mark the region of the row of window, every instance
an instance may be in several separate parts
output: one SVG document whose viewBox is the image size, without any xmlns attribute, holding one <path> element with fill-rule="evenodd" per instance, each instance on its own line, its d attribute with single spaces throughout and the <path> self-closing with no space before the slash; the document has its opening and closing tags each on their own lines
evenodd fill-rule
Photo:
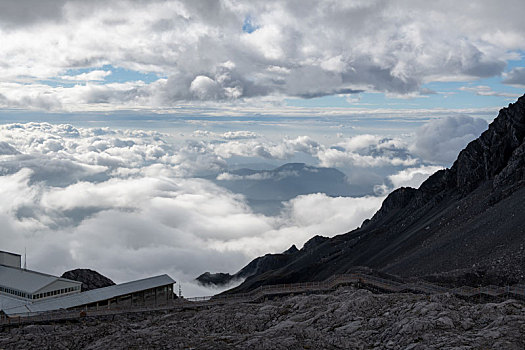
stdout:
<svg viewBox="0 0 525 350">
<path fill-rule="evenodd" d="M 80 291 L 81 287 L 79 286 L 71 287 L 52 291 L 44 293 L 39 293 L 34 295 L 26 293 L 21 291 L 6 287 L 0 286 L 0 292 L 4 292 L 4 293 L 24 298 L 33 299 L 39 299 L 57 295 L 74 292 L 75 291 Z"/>
<path fill-rule="evenodd" d="M 68 293 L 75 291 L 80 291 L 81 286 L 74 286 L 76 287 L 63 288 L 65 289 L 56 290 L 44 293 L 39 293 L 32 296 L 32 299 L 39 299 L 57 295 Z"/>
<path fill-rule="evenodd" d="M 5 287 L 0 286 L 0 292 L 4 292 L 4 293 L 13 295 L 25 298 L 27 298 L 27 293 L 22 292 L 17 290 Z"/>
</svg>

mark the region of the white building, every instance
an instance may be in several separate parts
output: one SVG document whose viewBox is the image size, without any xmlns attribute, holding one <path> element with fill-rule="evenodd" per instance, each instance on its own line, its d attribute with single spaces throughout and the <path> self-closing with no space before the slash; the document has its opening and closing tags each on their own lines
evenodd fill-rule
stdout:
<svg viewBox="0 0 525 350">
<path fill-rule="evenodd" d="M 10 315 L 32 314 L 63 309 L 88 308 L 103 308 L 166 305 L 173 297 L 173 285 L 175 281 L 167 275 L 161 275 L 107 287 L 81 292 L 81 282 L 75 281 L 21 268 L 21 255 L 0 251 L 0 314 Z"/>
<path fill-rule="evenodd" d="M 49 298 L 68 294 L 79 293 L 81 290 L 81 282 L 71 280 L 21 268 L 21 256 L 16 254 L 0 251 L 0 293 L 12 297 L 33 300 Z"/>
</svg>

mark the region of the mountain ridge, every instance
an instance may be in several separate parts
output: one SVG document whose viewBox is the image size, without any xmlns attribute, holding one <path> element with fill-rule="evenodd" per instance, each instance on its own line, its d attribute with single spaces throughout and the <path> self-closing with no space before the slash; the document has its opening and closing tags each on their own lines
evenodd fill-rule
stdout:
<svg viewBox="0 0 525 350">
<path fill-rule="evenodd" d="M 302 249 L 291 255 L 288 265 L 250 276 L 239 286 L 229 292 L 244 292 L 265 284 L 301 282 L 311 280 L 321 280 L 335 273 L 343 273 L 357 266 L 363 266 L 407 277 L 430 278 L 439 280 L 439 275 L 457 271 L 468 274 L 474 270 L 501 277 L 500 283 L 513 283 L 525 281 L 525 253 L 524 249 L 525 225 L 525 205 L 523 199 L 525 195 L 525 95 L 500 111 L 497 117 L 479 138 L 469 143 L 459 154 L 451 168 L 438 171 L 429 177 L 418 189 L 400 188 L 394 191 L 386 198 L 378 212 L 358 229 L 325 240 L 306 255 Z M 469 281 L 481 283 L 482 279 Z"/>
</svg>

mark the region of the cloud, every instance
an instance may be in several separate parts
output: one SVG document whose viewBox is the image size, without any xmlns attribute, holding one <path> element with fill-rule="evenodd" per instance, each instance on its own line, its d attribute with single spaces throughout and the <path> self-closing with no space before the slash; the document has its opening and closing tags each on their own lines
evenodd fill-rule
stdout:
<svg viewBox="0 0 525 350">
<path fill-rule="evenodd" d="M 210 181 L 192 176 L 200 171 L 213 169 L 221 159 L 210 152 L 209 144 L 195 141 L 176 146 L 166 142 L 164 134 L 139 130 L 113 130 L 105 128 L 79 128 L 65 124 L 32 123 L 22 124 L 0 125 L 1 148 L 4 154 L 0 156 L 0 187 L 4 189 L 0 201 L 0 219 L 3 249 L 20 252 L 27 246 L 30 268 L 57 274 L 71 268 L 86 267 L 95 269 L 119 282 L 161 273 L 168 273 L 185 284 L 206 270 L 234 272 L 256 256 L 270 252 L 283 251 L 293 244 L 301 245 L 316 233 L 331 236 L 354 229 L 379 209 L 382 197 L 332 198 L 320 193 L 297 197 L 285 203 L 285 208 L 277 217 L 253 213 L 242 195 L 234 194 Z M 300 137 L 274 144 L 275 148 L 288 147 L 293 151 L 310 152 L 320 145 L 308 138 Z M 253 139 L 227 141 L 224 143 L 253 143 Z M 187 293 L 210 293 L 202 290 L 191 289 Z M 290 173 L 281 176 L 294 176 Z"/>
<path fill-rule="evenodd" d="M 321 166 L 328 167 L 346 167 L 350 166 L 363 167 L 378 167 L 391 165 L 396 166 L 410 166 L 415 164 L 419 161 L 410 155 L 407 150 L 407 145 L 399 139 L 395 139 L 383 138 L 378 136 L 365 134 L 346 139 L 330 147 L 323 149 L 317 153 Z"/>
<path fill-rule="evenodd" d="M 204 138 L 221 138 L 227 140 L 233 140 L 254 139 L 259 137 L 259 135 L 252 131 L 243 130 L 235 131 L 228 131 L 221 134 L 213 132 L 206 130 L 195 130 L 192 134 L 193 137 Z"/>
<path fill-rule="evenodd" d="M 250 131 L 229 131 L 222 134 L 222 137 L 229 140 L 242 139 L 251 139 L 256 138 L 258 137 L 257 133 Z"/>
<path fill-rule="evenodd" d="M 0 5 L 0 24 L 5 27 L 13 27 L 32 25 L 39 22 L 56 21 L 61 20 L 63 7 L 66 2 L 65 0 L 51 1 L 52 2 L 35 0 L 15 1 L 11 1 L 3 1 Z"/>
<path fill-rule="evenodd" d="M 20 152 L 16 150 L 16 149 L 6 142 L 4 141 L 0 141 L 0 155 L 12 155 L 19 154 Z"/>
<path fill-rule="evenodd" d="M 510 85 L 513 85 L 521 88 L 525 86 L 525 67 L 518 67 L 514 68 L 503 77 L 505 77 L 502 83 Z"/>
<path fill-rule="evenodd" d="M 225 158 L 230 158 L 234 156 L 251 157 L 260 157 L 270 159 L 278 159 L 283 160 L 288 159 L 298 152 L 301 152 L 315 156 L 322 147 L 318 142 L 307 136 L 299 136 L 295 138 L 285 138 L 279 142 L 273 142 L 265 139 L 259 140 L 239 140 L 237 137 L 230 141 L 219 143 L 212 143 L 206 144 L 210 151 L 219 156 Z"/>
<path fill-rule="evenodd" d="M 273 160 L 288 160 L 299 154 L 304 154 L 318 160 L 321 167 L 352 168 L 358 167 L 365 168 L 373 168 L 397 166 L 413 166 L 418 163 L 418 159 L 409 152 L 407 144 L 399 138 L 393 139 L 367 134 L 346 138 L 332 145 L 324 145 L 308 136 L 299 136 L 294 138 L 286 137 L 276 142 L 263 137 L 251 138 L 257 136 L 247 132 L 219 134 L 201 130 L 193 132 L 193 137 L 206 138 L 222 138 L 227 140 L 220 142 L 216 140 L 196 142 L 191 143 L 193 148 L 198 148 L 202 154 L 212 154 L 225 160 L 234 157 L 258 157 Z"/>
<path fill-rule="evenodd" d="M 399 96 L 416 96 L 422 85 L 430 81 L 469 80 L 500 75 L 514 53 L 525 48 L 521 39 L 525 34 L 522 19 L 517 15 L 525 10 L 523 2 L 510 0 L 500 7 L 487 2 L 457 11 L 457 4 L 450 1 L 426 2 L 422 3 L 407 0 L 394 3 L 379 1 L 358 2 L 334 1 L 323 3 L 314 1 L 284 3 L 280 1 L 242 2 L 222 1 L 197 5 L 192 1 L 123 1 L 106 3 L 101 1 L 7 1 L 0 4 L 0 33 L 2 37 L 2 51 L 0 55 L 0 79 L 15 86 L 17 97 L 6 88 L 0 90 L 7 102 L 0 101 L 5 108 L 20 107 L 54 110 L 73 110 L 176 107 L 183 101 L 194 103 L 248 101 L 267 98 L 278 100 L 291 96 L 307 98 L 335 94 L 347 95 L 363 91 L 377 91 Z M 141 84 L 130 80 L 120 84 L 103 84 L 104 67 L 108 65 L 140 73 L 153 73 L 159 76 L 158 80 Z M 102 83 L 57 87 L 41 82 L 61 78 Z M 69 78 L 67 71 L 88 68 L 93 71 Z M 506 80 L 514 82 L 514 71 Z"/>
<path fill-rule="evenodd" d="M 491 87 L 483 85 L 479 85 L 477 86 L 464 86 L 459 88 L 459 90 L 464 91 L 472 92 L 480 96 L 493 96 L 514 97 L 519 97 L 522 95 L 520 94 L 505 92 L 493 91 Z"/>
<path fill-rule="evenodd" d="M 59 78 L 66 80 L 85 81 L 103 81 L 107 76 L 111 75 L 111 71 L 98 70 L 94 70 L 92 71 L 72 76 L 70 75 L 64 75 Z"/>
<path fill-rule="evenodd" d="M 226 172 L 219 174 L 216 178 L 216 180 L 223 181 L 229 181 L 250 180 L 257 181 L 262 180 L 277 179 L 287 177 L 298 176 L 298 172 L 288 172 L 284 173 L 284 172 L 279 173 L 279 174 L 274 174 L 270 172 L 265 172 L 248 175 L 239 175 L 233 174 Z M 278 175 L 281 177 L 276 176 Z"/>
<path fill-rule="evenodd" d="M 418 188 L 429 176 L 440 170 L 444 168 L 440 166 L 421 166 L 416 168 L 410 168 L 404 169 L 395 174 L 388 176 L 388 178 L 393 185 L 393 189 L 396 189 L 400 187 L 407 187 Z"/>
<path fill-rule="evenodd" d="M 415 154 L 421 156 L 424 160 L 449 166 L 455 160 L 459 152 L 471 141 L 478 137 L 487 127 L 487 123 L 484 119 L 468 117 L 470 116 L 458 115 L 460 116 L 451 116 L 443 118 L 431 120 L 417 130 L 415 140 L 409 149 Z"/>
</svg>

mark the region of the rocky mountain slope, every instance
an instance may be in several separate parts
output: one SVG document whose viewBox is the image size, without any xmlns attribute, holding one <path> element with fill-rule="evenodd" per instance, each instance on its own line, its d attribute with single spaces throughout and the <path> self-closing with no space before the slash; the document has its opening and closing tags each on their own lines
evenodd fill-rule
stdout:
<svg viewBox="0 0 525 350">
<path fill-rule="evenodd" d="M 264 284 L 288 283 L 325 279 L 333 274 L 346 272 L 356 266 L 367 266 L 381 271 L 406 277 L 419 277 L 429 279 L 435 282 L 452 283 L 456 280 L 473 285 L 484 284 L 511 284 L 525 281 L 525 129 L 525 95 L 515 103 L 501 110 L 498 116 L 489 126 L 488 130 L 462 150 L 451 168 L 436 172 L 417 189 L 401 188 L 391 193 L 385 200 L 380 210 L 360 228 L 348 233 L 323 240 L 317 238 L 289 257 L 286 265 L 248 277 L 245 282 L 230 292 L 247 291 Z"/>
<path fill-rule="evenodd" d="M 214 273 L 206 272 L 196 278 L 196 279 L 201 285 L 210 286 L 223 286 L 235 281 L 255 275 L 259 275 L 272 270 L 280 268 L 287 265 L 293 257 L 294 253 L 298 252 L 298 250 L 294 244 L 287 250 L 280 254 L 267 254 L 261 257 L 256 258 L 238 272 L 232 275 L 228 273 Z"/>
<path fill-rule="evenodd" d="M 0 332 L 0 348 L 5 349 L 279 349 L 409 349 L 415 350 L 432 349 L 525 349 L 525 311 L 523 305 L 513 300 L 500 303 L 476 304 L 445 295 L 436 296 L 405 294 L 373 294 L 369 291 L 344 288 L 329 294 L 287 297 L 256 304 L 232 304 L 175 312 L 148 312 L 82 319 L 77 323 L 60 323 L 24 326 Z"/>
<path fill-rule="evenodd" d="M 113 281 L 97 272 L 93 270 L 87 269 L 76 269 L 65 272 L 61 277 L 80 282 L 82 282 L 81 290 L 86 291 L 99 288 L 115 285 Z"/>
</svg>

